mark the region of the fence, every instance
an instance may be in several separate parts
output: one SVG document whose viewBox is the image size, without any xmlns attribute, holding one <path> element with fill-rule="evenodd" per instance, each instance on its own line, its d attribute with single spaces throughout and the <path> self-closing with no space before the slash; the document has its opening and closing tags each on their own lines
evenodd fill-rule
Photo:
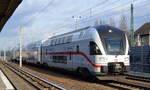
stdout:
<svg viewBox="0 0 150 90">
<path fill-rule="evenodd" d="M 138 72 L 149 73 L 150 73 L 150 46 L 141 46 L 139 47 L 133 47 L 131 48 L 130 57 L 130 62 L 131 66 L 130 71 Z"/>
</svg>

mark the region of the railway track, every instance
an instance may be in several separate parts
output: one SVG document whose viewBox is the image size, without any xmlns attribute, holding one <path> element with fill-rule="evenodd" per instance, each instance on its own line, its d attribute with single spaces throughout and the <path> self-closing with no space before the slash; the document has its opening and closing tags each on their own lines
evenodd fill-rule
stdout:
<svg viewBox="0 0 150 90">
<path fill-rule="evenodd" d="M 150 87 L 149 86 L 141 85 L 133 83 L 131 83 L 123 81 L 117 81 L 114 80 L 110 81 L 104 81 L 104 84 L 103 81 L 101 84 L 105 85 L 106 86 L 107 86 L 118 89 L 121 90 L 119 89 L 124 90 L 150 90 Z"/>
<path fill-rule="evenodd" d="M 128 82 L 128 79 L 124 78 L 125 79 L 119 78 L 117 79 L 121 81 L 111 80 L 113 81 L 107 81 L 109 80 L 105 81 L 107 80 L 103 81 L 98 81 L 94 82 L 96 81 L 92 81 L 98 85 L 99 84 L 100 84 L 104 86 L 116 89 L 130 90 L 150 90 L 150 87 L 147 85 L 140 84 L 135 82 L 137 80 L 132 80 L 132 82 Z M 122 76 L 125 77 L 127 76 Z M 91 82 L 90 80 L 89 82 Z"/>
<path fill-rule="evenodd" d="M 132 75 L 126 75 L 126 79 L 127 79 L 135 80 L 145 82 L 150 82 L 150 78 L 138 76 Z"/>
<path fill-rule="evenodd" d="M 104 85 L 110 87 L 117 89 L 119 89 L 123 90 L 121 89 L 126 90 L 150 90 L 150 84 L 148 84 L 149 80 L 148 82 L 149 79 L 147 78 L 145 79 L 141 77 L 140 80 L 138 77 L 134 76 L 133 75 L 131 80 L 131 74 L 129 79 L 129 75 L 121 75 L 117 77 L 114 78 L 116 79 L 108 80 L 102 80 L 98 81 L 99 83 Z"/>
<path fill-rule="evenodd" d="M 55 83 L 44 79 L 29 72 L 15 66 L 11 65 L 7 63 L 3 63 L 5 66 L 6 67 L 8 68 L 22 78 L 34 87 L 38 90 L 68 90 L 63 87 Z"/>
</svg>

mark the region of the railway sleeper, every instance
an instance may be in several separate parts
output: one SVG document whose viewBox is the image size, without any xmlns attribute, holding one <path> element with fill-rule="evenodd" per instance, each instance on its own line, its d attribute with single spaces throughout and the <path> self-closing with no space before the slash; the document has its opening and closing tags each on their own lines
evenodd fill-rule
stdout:
<svg viewBox="0 0 150 90">
<path fill-rule="evenodd" d="M 142 78 L 140 76 L 140 78 L 132 76 L 127 76 L 126 79 L 136 80 L 146 82 L 150 82 L 150 79 Z"/>
<path fill-rule="evenodd" d="M 127 86 L 134 87 L 132 88 L 137 88 L 146 90 L 150 90 L 150 87 L 144 86 L 145 85 L 140 85 L 132 83 L 130 83 L 119 81 L 113 81 L 113 83 L 120 84 Z"/>
</svg>

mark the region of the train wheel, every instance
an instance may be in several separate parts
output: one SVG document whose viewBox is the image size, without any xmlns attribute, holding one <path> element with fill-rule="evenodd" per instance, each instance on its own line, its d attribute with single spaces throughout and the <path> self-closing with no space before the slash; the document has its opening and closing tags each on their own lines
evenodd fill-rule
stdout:
<svg viewBox="0 0 150 90">
<path fill-rule="evenodd" d="M 48 68 L 48 64 L 47 63 L 43 63 L 42 67 L 43 65 L 43 68 L 47 69 Z"/>
<path fill-rule="evenodd" d="M 86 79 L 91 79 L 93 77 L 89 70 L 86 68 L 80 68 L 79 67 L 78 72 L 82 78 L 88 80 Z"/>
</svg>

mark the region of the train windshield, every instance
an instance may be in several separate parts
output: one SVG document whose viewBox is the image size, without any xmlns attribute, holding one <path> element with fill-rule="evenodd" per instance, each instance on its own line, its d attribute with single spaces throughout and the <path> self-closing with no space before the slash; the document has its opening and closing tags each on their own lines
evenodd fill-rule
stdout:
<svg viewBox="0 0 150 90">
<path fill-rule="evenodd" d="M 107 52 L 112 53 L 122 53 L 123 52 L 123 48 L 122 41 L 121 39 L 105 39 L 106 47 Z"/>
</svg>

